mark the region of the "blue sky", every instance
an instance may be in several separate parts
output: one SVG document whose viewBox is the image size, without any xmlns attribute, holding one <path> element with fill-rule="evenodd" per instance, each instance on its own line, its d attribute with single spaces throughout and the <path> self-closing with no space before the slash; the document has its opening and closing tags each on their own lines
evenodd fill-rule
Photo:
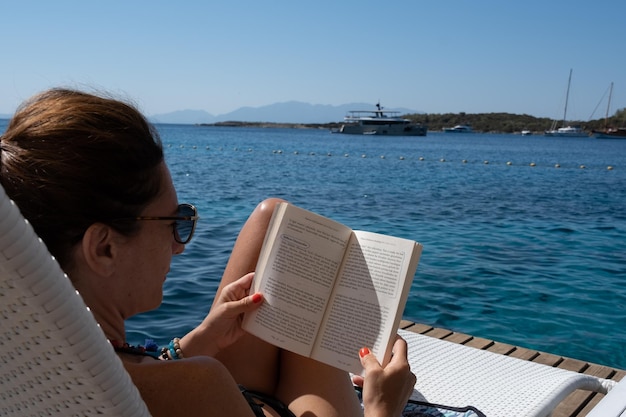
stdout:
<svg viewBox="0 0 626 417">
<path fill-rule="evenodd" d="M 569 70 L 574 69 L 567 119 L 604 118 L 608 86 L 614 81 L 612 112 L 626 106 L 626 32 L 624 25 L 626 2 L 622 0 L 569 1 L 531 0 L 518 1 L 496 0 L 319 0 L 306 2 L 277 0 L 181 1 L 102 1 L 6 1 L 2 6 L 0 78 L 0 113 L 12 113 L 21 101 L 45 88 L 61 86 L 103 90 L 134 100 L 147 115 L 187 109 L 204 110 L 217 116 L 248 105 L 254 107 L 293 100 L 311 103 L 337 105 L 356 102 L 381 103 L 387 107 L 402 107 L 429 113 L 464 112 L 508 112 L 561 119 Z"/>
</svg>

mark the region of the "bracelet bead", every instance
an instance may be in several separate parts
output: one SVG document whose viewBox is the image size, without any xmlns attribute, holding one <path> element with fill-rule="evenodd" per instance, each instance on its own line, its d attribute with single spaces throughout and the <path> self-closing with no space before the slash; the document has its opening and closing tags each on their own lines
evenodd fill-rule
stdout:
<svg viewBox="0 0 626 417">
<path fill-rule="evenodd" d="M 183 359 L 184 355 L 180 346 L 180 338 L 175 338 L 170 341 L 168 346 L 163 347 L 160 352 L 160 357 L 164 360 L 174 360 Z"/>
</svg>

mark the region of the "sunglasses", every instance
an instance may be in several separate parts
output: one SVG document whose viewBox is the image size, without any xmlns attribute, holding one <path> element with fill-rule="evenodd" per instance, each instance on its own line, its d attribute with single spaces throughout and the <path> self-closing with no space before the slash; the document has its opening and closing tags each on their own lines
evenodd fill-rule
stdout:
<svg viewBox="0 0 626 417">
<path fill-rule="evenodd" d="M 181 244 L 187 244 L 191 239 L 195 230 L 197 221 L 199 218 L 196 207 L 190 204 L 185 203 L 179 205 L 177 209 L 177 216 L 142 216 L 126 219 L 116 219 L 119 220 L 132 220 L 136 221 L 145 220 L 171 220 L 175 221 L 173 231 L 174 239 Z"/>
</svg>

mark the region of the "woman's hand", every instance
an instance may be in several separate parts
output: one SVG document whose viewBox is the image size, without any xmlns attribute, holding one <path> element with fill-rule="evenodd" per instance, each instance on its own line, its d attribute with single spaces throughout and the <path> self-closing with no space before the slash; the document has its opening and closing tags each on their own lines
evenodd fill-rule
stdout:
<svg viewBox="0 0 626 417">
<path fill-rule="evenodd" d="M 393 354 L 389 364 L 383 368 L 368 348 L 364 348 L 359 352 L 362 364 L 365 370 L 365 377 L 353 376 L 353 382 L 363 388 L 363 395 L 364 413 L 366 417 L 391 416 L 400 416 L 414 387 L 416 380 L 415 375 L 411 372 L 407 357 L 407 343 L 398 335 L 392 350 Z"/>
<path fill-rule="evenodd" d="M 222 349 L 230 345 L 243 335 L 244 331 L 241 327 L 244 313 L 252 311 L 260 306 L 264 298 L 259 292 L 248 296 L 254 273 L 250 273 L 225 286 L 214 303 L 209 313 L 200 326 L 193 330 L 181 340 L 181 348 L 185 356 L 194 356 L 198 355 L 213 356 Z"/>
</svg>

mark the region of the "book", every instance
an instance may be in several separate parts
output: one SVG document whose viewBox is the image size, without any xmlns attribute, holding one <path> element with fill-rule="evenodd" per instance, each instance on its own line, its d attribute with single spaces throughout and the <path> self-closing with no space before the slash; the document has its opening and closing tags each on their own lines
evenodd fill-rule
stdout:
<svg viewBox="0 0 626 417">
<path fill-rule="evenodd" d="M 383 365 L 391 359 L 391 350 L 422 251 L 422 245 L 412 240 L 364 231 L 356 231 L 336 221 L 288 203 L 279 203 L 272 215 L 260 254 L 250 292 L 263 292 L 265 301 L 258 309 L 245 315 L 242 326 L 248 332 L 276 346 L 356 374 L 363 372 L 358 353 L 362 347 L 368 347 Z"/>
</svg>

